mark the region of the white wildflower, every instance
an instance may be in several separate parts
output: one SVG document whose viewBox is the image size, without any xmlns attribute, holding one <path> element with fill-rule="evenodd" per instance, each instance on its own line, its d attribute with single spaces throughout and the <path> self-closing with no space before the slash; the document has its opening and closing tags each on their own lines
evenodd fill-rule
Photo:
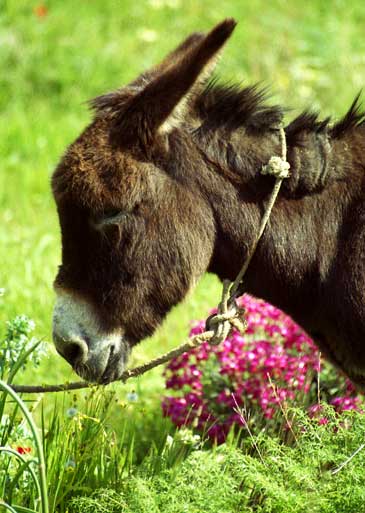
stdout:
<svg viewBox="0 0 365 513">
<path fill-rule="evenodd" d="M 201 438 L 199 435 L 195 435 L 190 429 L 186 428 L 182 428 L 177 431 L 176 432 L 175 436 L 175 440 L 185 445 L 190 445 L 194 447 L 197 447 L 201 442 Z"/>
<path fill-rule="evenodd" d="M 126 397 L 128 402 L 137 402 L 139 398 L 137 393 L 134 391 L 127 393 Z"/>
<path fill-rule="evenodd" d="M 169 449 L 172 447 L 174 440 L 174 438 L 170 435 L 168 435 L 166 439 L 165 446 L 166 447 Z"/>
<path fill-rule="evenodd" d="M 76 416 L 78 412 L 77 408 L 73 407 L 66 409 L 66 415 L 68 418 L 72 418 Z"/>
<path fill-rule="evenodd" d="M 75 461 L 71 458 L 69 458 L 66 462 L 64 466 L 65 470 L 69 472 L 74 470 L 76 466 L 76 465 Z"/>
</svg>

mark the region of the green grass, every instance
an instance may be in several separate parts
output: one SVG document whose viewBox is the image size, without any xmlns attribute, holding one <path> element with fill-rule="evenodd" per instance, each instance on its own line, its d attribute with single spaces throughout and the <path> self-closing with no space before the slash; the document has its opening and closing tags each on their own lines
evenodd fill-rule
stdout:
<svg viewBox="0 0 365 513">
<path fill-rule="evenodd" d="M 327 426 L 320 426 L 304 417 L 300 410 L 290 412 L 296 415 L 297 443 L 290 447 L 283 445 L 280 439 L 259 434 L 245 440 L 241 451 L 235 445 L 237 438 L 233 437 L 224 445 L 207 450 L 193 449 L 179 465 L 169 465 L 165 453 L 165 461 L 160 454 L 161 461 L 158 473 L 151 472 L 156 455 L 148 456 L 136 472 L 121 484 L 118 491 L 100 490 L 88 496 L 71 500 L 70 513 L 104 512 L 117 513 L 193 513 L 197 512 L 214 513 L 252 512 L 299 513 L 309 512 L 334 513 L 353 513 L 363 511 L 365 478 L 361 469 L 365 462 L 365 452 L 361 451 L 339 471 L 335 472 L 363 443 L 365 431 L 365 420 L 363 415 L 352 412 L 343 416 L 342 424 L 333 418 Z M 254 443 L 259 447 L 261 459 L 254 449 Z M 351 430 L 344 426 L 351 423 Z"/>
<path fill-rule="evenodd" d="M 269 433 L 265 430 L 231 432 L 225 444 L 218 447 L 194 435 L 189 429 L 182 429 L 170 437 L 160 423 L 158 435 L 152 439 L 149 429 L 149 444 L 141 452 L 140 439 L 135 425 L 129 425 L 128 406 L 120 403 L 112 391 L 88 390 L 81 401 L 67 394 L 61 396 L 47 425 L 42 421 L 42 436 L 48 476 L 48 496 L 51 512 L 70 513 L 209 513 L 223 512 L 302 513 L 309 511 L 325 513 L 357 513 L 362 510 L 365 498 L 364 451 L 365 415 L 358 412 L 345 412 L 339 417 L 330 406 L 323 405 L 322 413 L 328 422 L 322 425 L 298 408 L 288 408 L 284 403 L 277 415 L 277 430 Z M 34 485 L 18 474 L 20 467 L 4 451 L 1 455 L 5 467 L 0 467 L 0 496 L 13 505 L 12 499 L 18 504 L 29 507 L 37 503 Z M 8 432 L 7 447 L 34 445 L 28 456 L 22 457 L 26 471 L 30 464 L 36 469 L 34 434 L 24 444 L 15 429 Z M 112 417 L 118 407 L 126 412 L 117 431 L 113 428 Z M 18 404 L 8 404 L 7 410 L 13 419 L 17 418 Z M 8 487 L 12 480 L 18 479 L 19 487 Z M 290 434 L 285 427 L 289 418 L 291 423 Z M 4 397 L 0 395 L 0 407 L 4 406 Z"/>
<path fill-rule="evenodd" d="M 0 322 L 23 313 L 34 319 L 37 325 L 36 336 L 51 341 L 52 284 L 60 257 L 60 243 L 58 223 L 49 185 L 52 171 L 65 148 L 80 132 L 91 118 L 84 101 L 126 83 L 147 67 L 155 63 L 190 31 L 207 29 L 226 16 L 233 16 L 240 22 L 225 50 L 217 73 L 225 79 L 249 83 L 261 81 L 272 86 L 274 100 L 292 108 L 289 118 L 305 107 L 320 109 L 324 116 L 331 114 L 338 117 L 346 111 L 354 96 L 365 84 L 365 3 L 360 0 L 349 2 L 342 0 L 258 1 L 174 0 L 97 0 L 91 1 L 51 0 L 45 3 L 49 11 L 43 19 L 36 16 L 34 9 L 41 2 L 29 0 L 0 0 L 0 287 L 7 289 L 0 307 Z M 124 402 L 128 392 L 137 388 L 140 399 L 127 416 L 122 408 L 115 414 L 114 424 L 120 424 L 126 417 L 138 435 L 139 459 L 169 426 L 161 418 L 159 400 L 164 390 L 160 368 L 117 389 L 118 400 Z M 137 364 L 181 342 L 188 332 L 190 319 L 204 317 L 211 306 L 215 305 L 219 296 L 219 283 L 214 277 L 205 277 L 183 305 L 177 307 L 154 337 L 135 349 L 132 363 Z M 51 356 L 35 371 L 28 370 L 19 377 L 19 382 L 42 383 L 77 379 L 69 368 L 51 349 Z M 52 399 L 44 398 L 46 412 L 52 411 Z"/>
</svg>

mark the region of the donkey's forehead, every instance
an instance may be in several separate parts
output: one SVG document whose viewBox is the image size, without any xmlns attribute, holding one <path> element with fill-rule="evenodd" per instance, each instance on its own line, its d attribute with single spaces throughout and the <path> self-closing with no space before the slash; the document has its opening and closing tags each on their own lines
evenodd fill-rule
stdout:
<svg viewBox="0 0 365 513">
<path fill-rule="evenodd" d="M 123 201 L 132 202 L 153 183 L 153 176 L 156 176 L 156 170 L 153 165 L 139 160 L 137 156 L 128 151 L 113 147 L 108 136 L 108 128 L 103 120 L 95 120 L 68 149 L 55 171 L 52 180 L 53 192 L 57 203 L 68 202 L 78 203 L 83 206 L 95 208 L 102 208 L 106 205 L 112 206 L 116 201 Z"/>
</svg>

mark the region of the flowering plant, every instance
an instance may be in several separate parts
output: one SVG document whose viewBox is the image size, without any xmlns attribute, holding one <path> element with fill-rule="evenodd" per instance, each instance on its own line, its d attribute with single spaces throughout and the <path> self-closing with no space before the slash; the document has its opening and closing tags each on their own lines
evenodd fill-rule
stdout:
<svg viewBox="0 0 365 513">
<path fill-rule="evenodd" d="M 34 337 L 30 336 L 35 328 L 35 322 L 24 315 L 18 315 L 12 320 L 6 322 L 6 329 L 5 336 L 0 338 L 0 379 L 4 379 L 6 375 L 11 374 L 17 371 L 19 366 L 24 370 L 28 362 L 32 362 L 34 366 L 38 366 L 42 358 L 47 353 L 45 344 L 40 342 Z"/>
<path fill-rule="evenodd" d="M 23 401 L 12 389 L 10 385 L 19 371 L 25 369 L 30 362 L 37 368 L 41 359 L 46 353 L 46 346 L 31 335 L 35 328 L 34 322 L 25 315 L 18 315 L 13 320 L 5 322 L 5 331 L 0 333 L 0 489 L 1 503 L 7 510 L 16 511 L 11 505 L 15 489 L 21 495 L 27 498 L 27 506 L 42 503 L 42 511 L 48 511 L 46 492 L 45 467 L 43 449 L 38 433 L 29 410 Z M 6 291 L 0 287 L 0 301 Z M 27 507 L 22 509 L 32 512 L 36 510 Z M 40 401 L 36 401 L 32 406 L 33 410 Z M 23 419 L 18 416 L 23 412 Z"/>
<path fill-rule="evenodd" d="M 275 425 L 275 414 L 282 406 L 300 398 L 308 409 L 309 415 L 318 418 L 322 424 L 327 420 L 321 418 L 321 409 L 318 403 L 318 375 L 321 381 L 322 397 L 339 412 L 348 409 L 360 409 L 364 399 L 357 395 L 350 381 L 328 363 L 320 360 L 320 353 L 309 336 L 284 312 L 264 301 L 245 294 L 239 301 L 246 311 L 247 330 L 244 336 L 234 330 L 222 345 L 212 347 L 207 341 L 199 347 L 172 360 L 165 369 L 166 387 L 176 392 L 163 398 L 162 410 L 177 426 L 192 425 L 212 438 L 222 442 L 233 425 L 245 425 L 249 420 L 243 416 L 243 411 L 249 412 L 251 424 L 259 424 L 264 419 L 266 425 Z M 198 321 L 190 331 L 192 336 L 205 330 L 205 321 Z"/>
</svg>

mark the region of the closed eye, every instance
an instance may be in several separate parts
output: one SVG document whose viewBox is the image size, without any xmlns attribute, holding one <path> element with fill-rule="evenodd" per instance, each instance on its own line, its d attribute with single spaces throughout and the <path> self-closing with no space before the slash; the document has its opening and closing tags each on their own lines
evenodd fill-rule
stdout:
<svg viewBox="0 0 365 513">
<path fill-rule="evenodd" d="M 103 212 L 103 214 L 96 218 L 92 219 L 91 223 L 94 228 L 99 229 L 104 228 L 102 227 L 113 225 L 117 225 L 127 218 L 130 213 L 125 211 L 110 210 Z"/>
</svg>

